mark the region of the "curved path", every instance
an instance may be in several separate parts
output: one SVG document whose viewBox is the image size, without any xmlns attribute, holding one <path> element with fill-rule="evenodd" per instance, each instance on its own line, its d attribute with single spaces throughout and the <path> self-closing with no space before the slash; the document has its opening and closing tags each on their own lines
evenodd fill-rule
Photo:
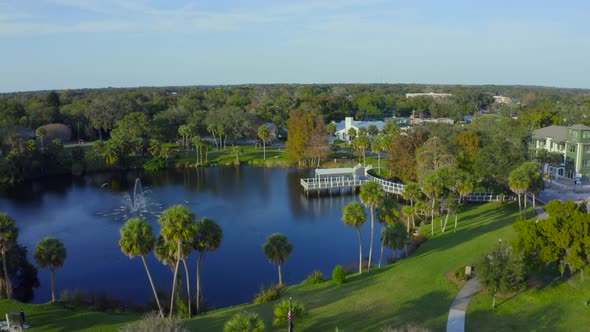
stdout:
<svg viewBox="0 0 590 332">
<path fill-rule="evenodd" d="M 465 314 L 469 303 L 472 298 L 480 291 L 481 287 L 479 282 L 476 277 L 467 282 L 457 295 L 451 306 L 449 313 L 446 332 L 465 332 Z"/>
</svg>

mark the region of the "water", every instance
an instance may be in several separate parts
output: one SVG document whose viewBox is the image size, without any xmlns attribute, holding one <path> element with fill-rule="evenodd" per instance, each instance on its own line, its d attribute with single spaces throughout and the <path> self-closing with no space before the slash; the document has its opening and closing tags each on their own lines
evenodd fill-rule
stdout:
<svg viewBox="0 0 590 332">
<path fill-rule="evenodd" d="M 44 236 L 52 236 L 62 239 L 69 253 L 64 266 L 56 272 L 56 286 L 58 291 L 65 288 L 104 291 L 121 299 L 144 303 L 151 299 L 151 289 L 140 258 L 131 260 L 122 253 L 118 245 L 119 230 L 123 223 L 119 215 L 104 216 L 121 208 L 121 197 L 130 192 L 136 193 L 125 211 L 142 211 L 153 203 L 161 204 L 157 211 L 176 204 L 185 204 L 200 218 L 206 216 L 217 221 L 224 230 L 224 238 L 220 248 L 215 252 L 206 254 L 203 264 L 202 279 L 203 294 L 207 302 L 215 307 L 222 307 L 251 301 L 262 285 L 269 285 L 278 281 L 277 268 L 269 263 L 262 250 L 262 245 L 270 234 L 277 232 L 285 234 L 294 245 L 292 255 L 283 268 L 284 279 L 287 284 L 301 283 L 312 270 L 321 270 L 328 279 L 335 264 L 351 265 L 358 260 L 358 239 L 355 231 L 341 222 L 342 209 L 347 203 L 358 198 L 352 195 L 337 195 L 319 198 L 315 197 L 305 198 L 299 183 L 300 176 L 309 176 L 309 172 L 292 169 L 272 169 L 248 167 L 216 167 L 196 170 L 169 170 L 152 174 L 137 173 L 95 174 L 82 177 L 61 177 L 20 185 L 15 190 L 0 197 L 0 211 L 5 212 L 15 219 L 20 230 L 19 242 L 28 247 L 31 261 L 33 248 Z M 148 260 L 156 285 L 165 288 L 171 288 L 172 276 L 170 270 L 150 255 Z M 39 269 L 41 287 L 36 290 L 35 303 L 50 301 L 49 270 Z M 137 194 L 145 195 L 137 191 L 137 177 L 150 192 L 150 202 L 140 208 Z M 191 291 L 195 290 L 196 253 L 189 258 L 190 267 Z M 365 258 L 368 253 L 370 221 L 362 228 Z M 144 217 L 159 231 L 156 213 L 143 213 Z M 375 243 L 374 255 L 378 260 L 379 248 Z M 376 226 L 376 240 L 379 236 L 380 226 Z"/>
</svg>

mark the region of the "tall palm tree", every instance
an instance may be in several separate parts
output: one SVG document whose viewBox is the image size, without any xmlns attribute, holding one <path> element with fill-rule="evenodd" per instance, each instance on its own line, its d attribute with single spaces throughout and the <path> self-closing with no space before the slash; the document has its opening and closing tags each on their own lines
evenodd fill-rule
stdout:
<svg viewBox="0 0 590 332">
<path fill-rule="evenodd" d="M 347 226 L 354 227 L 357 232 L 359 240 L 359 274 L 363 273 L 362 272 L 362 239 L 361 235 L 360 228 L 366 221 L 367 217 L 365 211 L 363 207 L 360 203 L 356 202 L 352 202 L 344 207 L 342 219 Z"/>
<path fill-rule="evenodd" d="M 263 247 L 265 254 L 271 263 L 278 266 L 279 285 L 283 285 L 282 276 L 282 264 L 284 264 L 290 255 L 293 249 L 293 245 L 289 243 L 288 239 L 285 235 L 278 233 L 274 233 L 268 237 L 266 242 Z"/>
<path fill-rule="evenodd" d="M 370 209 L 371 223 L 371 233 L 370 242 L 368 263 L 367 270 L 370 271 L 370 267 L 372 262 L 372 253 L 374 238 L 374 209 L 382 203 L 385 195 L 385 193 L 381 185 L 373 181 L 369 181 L 360 186 L 360 198 L 363 204 Z"/>
<path fill-rule="evenodd" d="M 175 205 L 165 210 L 159 220 L 161 227 L 161 234 L 166 242 L 172 243 L 176 244 L 176 261 L 171 295 L 170 310 L 169 316 L 172 317 L 178 270 L 182 255 L 182 251 L 181 247 L 183 243 L 190 242 L 195 237 L 196 231 L 195 214 L 190 211 L 185 205 Z"/>
<path fill-rule="evenodd" d="M 34 257 L 38 265 L 42 268 L 50 267 L 51 276 L 52 302 L 56 302 L 55 289 L 55 270 L 58 268 L 63 266 L 67 255 L 67 251 L 63 243 L 58 239 L 51 237 L 46 237 L 37 244 L 34 253 Z"/>
<path fill-rule="evenodd" d="M 258 128 L 258 132 L 257 132 L 259 137 L 263 142 L 263 160 L 265 160 L 265 146 L 266 142 L 270 136 L 270 129 L 268 125 L 264 124 Z"/>
<path fill-rule="evenodd" d="M 19 231 L 14 220 L 5 213 L 0 213 L 0 252 L 2 255 L 4 274 L 4 282 L 6 289 L 6 297 L 11 300 L 12 296 L 12 287 L 8 273 L 7 264 L 7 259 L 6 254 L 11 247 L 16 243 L 18 236 Z"/>
<path fill-rule="evenodd" d="M 153 234 L 151 225 L 141 218 L 130 218 L 120 230 L 120 236 L 119 245 L 123 253 L 132 259 L 136 256 L 140 256 L 144 265 L 158 308 L 161 317 L 164 317 L 163 311 L 156 290 L 152 277 L 145 258 L 148 255 L 154 250 L 156 240 Z"/>
<path fill-rule="evenodd" d="M 419 200 L 422 195 L 422 192 L 418 184 L 414 183 L 410 183 L 405 186 L 404 187 L 404 191 L 402 194 L 403 198 L 410 201 L 410 205 L 413 209 L 415 203 Z M 415 217 L 413 214 L 412 219 L 412 224 L 415 228 Z"/>
<path fill-rule="evenodd" d="M 196 313 L 198 314 L 200 311 L 201 292 L 200 281 L 201 265 L 204 255 L 208 251 L 213 252 L 219 248 L 223 239 L 223 231 L 219 225 L 213 220 L 208 218 L 204 218 L 197 222 L 197 231 L 192 243 L 194 249 L 199 252 L 197 267 L 196 282 Z"/>
<path fill-rule="evenodd" d="M 399 208 L 397 204 L 393 199 L 387 197 L 383 200 L 383 204 L 377 208 L 377 218 L 379 222 L 383 224 L 383 228 L 382 229 L 398 221 L 400 216 L 400 212 Z M 379 262 L 379 267 L 381 267 L 382 260 L 384 248 L 384 242 L 382 237 L 381 248 Z"/>
</svg>

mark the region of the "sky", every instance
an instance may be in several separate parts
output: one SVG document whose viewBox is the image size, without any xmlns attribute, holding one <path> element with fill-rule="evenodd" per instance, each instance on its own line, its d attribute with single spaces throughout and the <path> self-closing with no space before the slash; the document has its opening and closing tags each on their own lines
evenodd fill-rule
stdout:
<svg viewBox="0 0 590 332">
<path fill-rule="evenodd" d="M 590 1 L 502 0 L 427 1 L 423 0 L 271 0 L 0 0 L 0 92 L 77 88 L 282 83 L 389 83 L 539 85 L 590 89 Z"/>
</svg>

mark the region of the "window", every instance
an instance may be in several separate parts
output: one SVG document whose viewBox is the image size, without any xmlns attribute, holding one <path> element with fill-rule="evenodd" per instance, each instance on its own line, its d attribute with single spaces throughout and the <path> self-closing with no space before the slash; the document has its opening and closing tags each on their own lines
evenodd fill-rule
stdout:
<svg viewBox="0 0 590 332">
<path fill-rule="evenodd" d="M 576 152 L 576 145 L 572 145 L 574 144 L 570 145 L 569 146 L 569 152 Z"/>
<path fill-rule="evenodd" d="M 590 159 L 587 159 L 583 161 L 583 167 L 590 167 Z"/>
<path fill-rule="evenodd" d="M 584 153 L 590 153 L 590 145 L 586 145 L 585 147 L 584 145 Z"/>
<path fill-rule="evenodd" d="M 583 138 L 585 139 L 590 138 L 590 131 L 584 131 L 583 134 Z"/>
</svg>

